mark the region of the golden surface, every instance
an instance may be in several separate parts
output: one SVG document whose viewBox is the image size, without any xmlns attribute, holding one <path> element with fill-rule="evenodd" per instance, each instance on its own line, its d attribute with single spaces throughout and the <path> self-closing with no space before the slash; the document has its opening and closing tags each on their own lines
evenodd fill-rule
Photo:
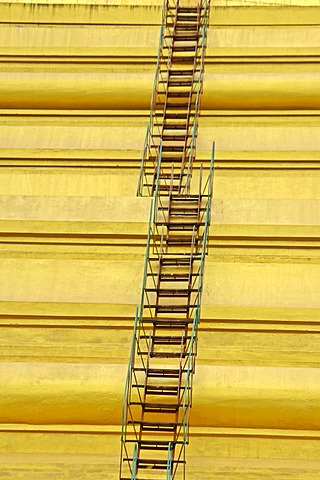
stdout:
<svg viewBox="0 0 320 480">
<path fill-rule="evenodd" d="M 135 197 L 156 59 L 162 2 L 118 1 L 70 1 L 18 1 L 0 1 L 0 351 L 0 476 L 12 480 L 46 479 L 113 480 L 118 478 L 121 408 L 135 306 L 139 303 L 150 199 Z M 319 296 L 320 274 L 320 125 L 319 102 L 320 60 L 320 13 L 318 1 L 306 0 L 218 0 L 212 8 L 197 156 L 194 177 L 198 178 L 200 162 L 208 166 L 212 140 L 217 141 L 214 204 L 206 269 L 188 457 L 188 478 L 215 480 L 319 480 L 320 388 L 319 377 L 320 313 Z"/>
</svg>

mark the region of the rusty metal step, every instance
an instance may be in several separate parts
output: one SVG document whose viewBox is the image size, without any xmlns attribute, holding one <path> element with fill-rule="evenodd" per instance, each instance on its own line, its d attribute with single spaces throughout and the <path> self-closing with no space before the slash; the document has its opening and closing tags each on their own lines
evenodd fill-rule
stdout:
<svg viewBox="0 0 320 480">
<path fill-rule="evenodd" d="M 175 133 L 170 134 L 166 133 L 162 135 L 163 142 L 164 141 L 183 141 L 188 138 L 192 137 L 192 135 L 185 132 L 180 134 L 179 134 L 175 132 Z"/>
<path fill-rule="evenodd" d="M 158 313 L 188 313 L 189 309 L 193 306 L 187 305 L 183 305 L 179 304 L 181 305 L 150 305 L 150 308 L 155 308 Z"/>
<path fill-rule="evenodd" d="M 143 322 L 145 325 L 153 324 L 154 327 L 158 329 L 178 329 L 180 330 L 184 328 L 187 328 L 188 325 L 193 324 L 194 319 L 184 319 L 180 320 L 176 319 L 164 319 L 155 318 L 151 319 L 144 319 Z"/>
<path fill-rule="evenodd" d="M 205 222 L 195 222 L 197 223 L 192 222 L 188 223 L 184 222 L 185 223 L 179 222 L 169 222 L 167 223 L 161 223 L 161 225 L 163 225 L 167 226 L 168 230 L 171 231 L 180 232 L 178 231 L 184 232 L 197 231 L 201 225 L 205 225 Z"/>
<path fill-rule="evenodd" d="M 148 292 L 153 293 L 151 292 L 158 293 L 159 298 L 160 297 L 173 297 L 177 298 L 181 297 L 182 298 L 187 297 L 192 293 L 197 291 L 197 289 L 185 288 L 187 289 L 179 289 L 175 288 L 171 289 L 167 288 L 168 289 L 160 288 L 146 288 L 145 291 Z"/>
<path fill-rule="evenodd" d="M 178 63 L 182 63 L 186 64 L 188 63 L 192 64 L 197 63 L 197 61 L 201 58 L 197 59 L 197 57 L 193 55 L 194 56 L 172 56 L 171 59 L 171 63 L 173 64 Z"/>
<path fill-rule="evenodd" d="M 179 236 L 173 235 L 171 236 L 168 237 L 170 238 L 166 238 L 166 242 L 172 244 L 176 244 L 180 245 L 190 244 L 194 241 L 198 243 L 200 239 L 198 238 L 194 239 L 192 235 Z"/>
<path fill-rule="evenodd" d="M 197 23 L 199 19 L 200 20 L 199 16 L 194 14 L 198 12 L 195 12 L 192 14 L 187 15 L 183 13 L 178 12 L 177 15 L 177 20 L 179 21 L 186 22 L 190 22 Z"/>
<path fill-rule="evenodd" d="M 168 451 L 169 441 L 153 440 L 138 440 L 138 443 L 140 447 L 140 449 L 145 450 L 161 450 Z M 174 442 L 177 443 L 179 442 Z"/>
<path fill-rule="evenodd" d="M 169 36 L 165 35 L 166 38 L 169 38 L 173 40 L 174 41 L 191 41 L 189 40 L 198 41 L 200 37 L 201 39 L 201 34 L 197 32 L 197 33 L 192 32 L 194 31 L 191 31 L 187 32 L 183 32 L 177 33 L 176 31 L 173 35 Z"/>
<path fill-rule="evenodd" d="M 140 425 L 142 431 L 155 432 L 174 432 L 179 425 L 180 427 L 180 422 L 162 422 L 140 421 L 129 421 L 129 423 L 134 424 Z"/>
<path fill-rule="evenodd" d="M 190 336 L 181 335 L 179 336 L 174 336 L 170 335 L 165 336 L 153 335 L 151 337 L 154 345 L 185 345 L 188 339 L 189 341 L 190 337 Z M 143 337 L 144 336 L 140 337 L 143 338 Z M 145 337 L 148 338 L 150 337 Z"/>
<path fill-rule="evenodd" d="M 176 45 L 173 44 L 172 49 L 173 52 L 192 52 L 196 53 L 198 46 L 197 44 L 193 45 L 180 46 Z"/>
<path fill-rule="evenodd" d="M 141 406 L 142 410 L 147 413 L 157 413 L 172 414 L 177 412 L 181 405 L 176 403 L 161 403 L 141 402 L 130 402 L 130 405 L 135 406 Z"/>
<path fill-rule="evenodd" d="M 185 146 L 183 145 L 163 145 L 162 147 L 162 151 L 165 152 L 183 152 L 185 150 Z"/>
<path fill-rule="evenodd" d="M 178 12 L 185 13 L 195 13 L 203 10 L 203 7 L 201 6 L 194 6 L 196 7 L 188 6 L 180 6 L 179 4 L 178 8 Z M 174 9 L 176 8 L 175 6 Z"/>
<path fill-rule="evenodd" d="M 172 197 L 172 201 L 181 202 L 195 202 L 199 200 L 202 196 L 203 195 L 196 194 L 194 195 L 184 195 L 174 196 Z"/>
<path fill-rule="evenodd" d="M 196 92 L 190 91 L 169 91 L 168 94 L 168 98 L 187 98 L 191 97 L 196 94 Z"/>
<path fill-rule="evenodd" d="M 185 358 L 187 354 L 186 352 L 152 352 L 150 356 L 152 357 L 150 358 Z"/>
<path fill-rule="evenodd" d="M 160 403 L 154 404 L 146 402 L 145 402 L 143 406 L 143 410 L 147 413 L 158 413 L 171 414 L 175 414 L 179 409 L 180 405 L 178 404 L 158 404 Z"/>
<path fill-rule="evenodd" d="M 198 32 L 200 28 L 200 25 L 198 25 L 195 23 L 190 24 L 188 23 L 176 23 L 175 29 L 174 32 L 173 37 L 178 33 L 183 32 L 181 33 L 192 32 Z"/>
<path fill-rule="evenodd" d="M 167 459 L 163 460 L 159 460 L 155 459 L 153 460 L 143 459 L 139 459 L 138 462 L 138 468 L 143 468 L 155 470 L 167 470 Z M 178 464 L 182 464 L 187 463 L 183 460 L 172 460 L 173 465 Z"/>
<path fill-rule="evenodd" d="M 194 117 L 195 113 L 191 111 L 187 112 L 171 112 L 165 111 L 164 116 L 164 120 L 188 120 L 188 118 L 191 119 Z"/>
<path fill-rule="evenodd" d="M 195 106 L 195 102 L 193 101 L 191 102 L 157 102 L 155 106 L 156 110 L 158 106 L 159 107 L 166 107 L 166 109 L 189 109 L 194 107 Z"/>
<path fill-rule="evenodd" d="M 189 265 L 191 260 L 189 256 L 172 257 L 168 256 L 169 257 L 162 257 L 160 260 L 160 262 L 162 266 L 187 266 Z"/>
<path fill-rule="evenodd" d="M 147 377 L 150 378 L 171 378 L 178 379 L 180 375 L 181 374 L 185 373 L 189 370 L 184 369 L 162 368 L 151 368 L 135 367 L 132 369 L 136 372 L 142 371 L 145 372 Z"/>
<path fill-rule="evenodd" d="M 192 69 L 188 68 L 190 69 L 175 69 L 165 70 L 165 74 L 166 72 L 169 76 L 176 76 L 187 77 L 185 76 L 193 77 L 194 73 L 200 70 L 196 69 Z"/>
<path fill-rule="evenodd" d="M 133 387 L 139 388 L 143 388 L 146 390 L 146 394 L 151 395 L 166 395 L 170 396 L 175 395 L 183 388 L 185 388 L 185 387 L 174 385 L 145 385 L 145 383 L 140 383 L 142 384 L 132 384 Z"/>
</svg>

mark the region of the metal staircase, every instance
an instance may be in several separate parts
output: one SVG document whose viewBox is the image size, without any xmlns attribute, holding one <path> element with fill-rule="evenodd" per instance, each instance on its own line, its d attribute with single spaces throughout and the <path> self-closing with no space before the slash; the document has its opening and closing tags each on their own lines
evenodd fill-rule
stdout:
<svg viewBox="0 0 320 480">
<path fill-rule="evenodd" d="M 150 110 L 150 117 L 143 152 L 138 189 L 138 195 L 154 195 L 157 181 L 157 177 L 159 173 L 159 192 L 168 190 L 168 180 L 173 178 L 173 192 L 178 193 L 185 193 L 189 191 L 196 144 L 200 100 L 202 89 L 210 0 L 199 0 L 195 3 L 191 4 L 185 0 L 165 0 L 159 44 L 157 64 Z M 161 154 L 161 169 L 158 168 Z"/>
<path fill-rule="evenodd" d="M 200 95 L 202 86 L 209 2 L 201 0 L 195 5 L 183 4 L 181 0 L 166 0 L 164 6 L 157 69 L 151 106 L 150 121 L 147 131 L 139 180 L 138 195 L 154 195 L 151 206 L 141 299 L 140 305 L 136 313 L 123 405 L 120 472 L 120 480 L 169 480 L 185 478 L 185 448 L 189 439 L 189 419 L 192 402 L 192 385 L 197 349 L 197 338 L 204 270 L 211 205 L 213 173 L 214 149 L 209 167 L 205 170 L 201 166 L 196 186 L 191 179 L 197 133 Z"/>
</svg>

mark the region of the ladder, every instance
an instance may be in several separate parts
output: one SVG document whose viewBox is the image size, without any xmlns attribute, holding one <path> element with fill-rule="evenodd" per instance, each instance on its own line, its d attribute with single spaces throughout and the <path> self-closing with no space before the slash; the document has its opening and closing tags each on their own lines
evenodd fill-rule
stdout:
<svg viewBox="0 0 320 480">
<path fill-rule="evenodd" d="M 176 480 L 185 478 L 186 466 L 185 449 L 189 439 L 189 420 L 192 401 L 192 384 L 194 376 L 204 268 L 210 219 L 213 176 L 214 147 L 209 168 L 200 168 L 198 185 L 191 181 L 197 133 L 198 118 L 203 76 L 204 59 L 209 3 L 204 0 L 200 0 L 196 5 L 184 4 L 182 0 L 165 0 L 156 75 L 151 105 L 150 122 L 147 130 L 137 194 L 154 196 L 151 207 L 140 305 L 136 312 L 122 411 L 122 424 L 120 470 L 120 480 Z"/>
</svg>

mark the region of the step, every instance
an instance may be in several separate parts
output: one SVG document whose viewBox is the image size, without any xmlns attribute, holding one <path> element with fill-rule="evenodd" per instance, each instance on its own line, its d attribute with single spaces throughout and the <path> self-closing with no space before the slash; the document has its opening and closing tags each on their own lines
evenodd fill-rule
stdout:
<svg viewBox="0 0 320 480">
<path fill-rule="evenodd" d="M 179 219 L 183 220 L 192 219 L 192 223 L 194 224 L 198 223 L 198 209 L 189 209 L 191 210 L 185 209 L 187 210 L 182 209 L 178 209 L 174 211 L 170 210 L 170 221 L 172 221 L 172 219 Z M 166 212 L 169 210 L 163 207 L 163 211 Z M 158 222 L 162 224 L 164 223 Z M 160 211 L 160 209 L 157 210 Z M 200 208 L 199 211 L 201 210 Z"/>
<path fill-rule="evenodd" d="M 159 138 L 163 140 L 163 142 L 172 142 L 170 141 L 177 142 L 181 142 L 185 141 L 186 138 L 190 138 L 193 136 L 185 131 L 181 132 L 183 133 L 178 133 L 176 132 L 170 133 L 156 134 L 152 135 L 152 138 L 156 139 L 160 139 Z"/>
<path fill-rule="evenodd" d="M 196 216 L 201 209 L 202 211 L 206 210 L 206 207 L 199 207 L 197 204 L 193 203 L 190 206 L 186 205 L 170 206 L 170 214 L 173 215 L 180 215 L 188 214 Z M 166 207 L 158 207 L 158 211 L 166 211 L 169 209 Z"/>
<path fill-rule="evenodd" d="M 164 266 L 180 266 L 184 265 L 185 266 L 189 266 L 190 264 L 191 259 L 190 256 L 183 256 L 178 257 L 162 257 L 160 261 L 161 265 Z"/>
<path fill-rule="evenodd" d="M 188 273 L 161 273 L 159 277 L 161 282 L 188 282 L 191 277 L 193 278 L 194 277 L 198 275 L 193 273 L 189 275 L 189 271 Z"/>
<path fill-rule="evenodd" d="M 169 165 L 173 163 L 177 163 L 181 164 L 183 159 L 183 154 L 182 156 L 180 151 L 180 154 L 176 156 L 163 156 L 161 162 L 164 164 L 169 164 Z"/>
<path fill-rule="evenodd" d="M 185 140 L 192 137 L 192 135 L 187 133 L 188 132 L 185 132 L 181 134 L 174 134 L 176 133 L 170 134 L 163 134 L 162 136 L 162 140 L 168 142 L 166 141 L 173 142 L 185 142 Z"/>
<path fill-rule="evenodd" d="M 168 94 L 168 98 L 189 98 L 196 94 L 196 92 L 191 92 L 193 91 L 189 90 L 184 92 L 182 91 L 169 91 Z"/>
<path fill-rule="evenodd" d="M 147 369 L 143 367 L 135 367 L 132 369 L 136 372 L 145 372 L 147 377 L 150 378 L 175 378 L 175 379 L 179 378 L 180 374 L 186 373 L 188 371 L 184 369 L 181 370 L 176 368 L 149 368 Z"/>
<path fill-rule="evenodd" d="M 185 236 L 181 237 L 173 236 L 166 239 L 166 243 L 172 245 L 188 245 L 192 243 L 194 240 L 195 244 L 199 243 L 199 239 L 197 239 L 193 240 L 193 237 L 191 236 Z"/>
<path fill-rule="evenodd" d="M 167 192 L 169 194 L 170 191 L 179 191 L 179 185 L 173 185 L 172 187 L 168 185 L 163 185 L 159 184 L 158 186 L 158 190 L 163 192 Z M 150 189 L 154 189 L 155 191 L 155 184 L 153 183 L 142 183 L 143 187 L 146 187 Z"/>
<path fill-rule="evenodd" d="M 188 86 L 190 87 L 196 83 L 197 83 L 197 80 L 187 80 L 173 79 L 169 81 L 168 84 L 169 87 L 177 87 Z"/>
<path fill-rule="evenodd" d="M 156 413 L 173 414 L 177 413 L 181 405 L 180 404 L 176 404 L 156 403 L 145 402 L 141 404 L 143 411 L 147 413 Z"/>
<path fill-rule="evenodd" d="M 181 205 L 181 202 L 176 205 L 174 203 L 176 199 L 177 198 L 172 198 L 171 201 L 171 206 L 170 211 L 173 212 L 178 212 L 182 211 L 189 212 L 198 212 L 198 210 L 204 210 L 207 208 L 205 207 L 201 207 L 201 205 L 199 209 L 199 205 L 197 201 L 197 203 L 192 201 L 190 205 L 188 200 L 185 200 L 186 205 Z M 201 198 L 199 199 L 198 197 L 199 203 L 201 202 Z M 161 206 L 157 209 L 160 210 Z"/>
<path fill-rule="evenodd" d="M 178 281 L 176 282 L 188 281 L 189 279 L 189 273 L 161 273 L 159 276 L 160 280 L 163 281 Z M 156 277 L 158 276 L 158 272 L 156 273 L 147 273 L 147 276 L 151 276 Z"/>
<path fill-rule="evenodd" d="M 163 145 L 162 147 L 162 151 L 165 152 L 183 152 L 185 149 L 185 145 Z"/>
<path fill-rule="evenodd" d="M 187 297 L 192 293 L 197 291 L 197 289 L 193 289 L 189 288 L 185 289 L 164 289 L 150 288 L 146 288 L 145 291 L 148 292 L 153 292 L 158 293 L 159 298 L 160 297 L 169 297 L 169 298 L 173 297 L 177 298 L 181 297 L 182 298 Z"/>
<path fill-rule="evenodd" d="M 199 33 L 195 33 L 191 31 L 190 32 L 186 32 L 184 33 L 180 32 L 176 32 L 172 35 L 165 35 L 165 38 L 169 38 L 174 40 L 172 41 L 198 41 L 200 37 L 201 39 L 201 34 Z"/>
<path fill-rule="evenodd" d="M 141 421 L 130 421 L 127 423 L 132 424 L 140 425 L 142 431 L 155 432 L 174 432 L 179 425 L 180 427 L 180 423 L 176 422 L 161 422 Z"/>
<path fill-rule="evenodd" d="M 171 171 L 167 173 L 165 172 L 160 172 L 159 179 L 169 179 L 173 178 L 173 180 L 178 180 L 183 176 L 186 174 L 174 173 L 173 176 Z M 156 173 L 153 171 L 145 170 L 145 175 L 153 175 Z"/>
<path fill-rule="evenodd" d="M 181 202 L 194 202 L 200 200 L 198 199 L 202 197 L 202 195 L 196 194 L 194 195 L 184 195 L 174 196 L 172 197 L 172 201 Z"/>
<path fill-rule="evenodd" d="M 150 305 L 150 308 L 156 308 L 156 311 L 159 313 L 187 313 L 191 307 L 192 306 L 186 305 Z"/>
<path fill-rule="evenodd" d="M 182 63 L 186 64 L 188 63 L 192 64 L 197 62 L 198 58 L 193 55 L 194 56 L 172 56 L 171 59 L 171 63 L 173 64 L 178 63 Z"/>
<path fill-rule="evenodd" d="M 182 122 L 184 123 L 175 123 L 177 122 L 172 123 L 168 122 L 162 123 L 154 123 L 154 126 L 163 128 L 163 130 L 170 130 L 175 131 L 180 130 L 185 131 L 190 129 L 191 127 L 187 121 Z"/>
<path fill-rule="evenodd" d="M 162 158 L 162 163 L 165 167 L 166 166 L 168 165 L 169 167 L 173 164 L 175 164 L 179 166 L 181 166 L 182 162 L 182 156 L 175 158 L 174 157 L 166 158 Z"/>
<path fill-rule="evenodd" d="M 177 19 L 178 21 L 187 22 L 192 22 L 197 23 L 199 22 L 197 21 L 202 19 L 198 17 L 197 12 L 192 12 L 192 14 L 186 15 L 185 13 L 181 13 L 179 11 L 177 15 Z"/>
<path fill-rule="evenodd" d="M 152 358 L 184 358 L 188 355 L 184 352 L 152 352 L 151 357 Z"/>
<path fill-rule="evenodd" d="M 169 77 L 172 76 L 179 76 L 183 77 L 186 76 L 193 77 L 194 74 L 196 70 L 192 69 L 188 68 L 190 69 L 172 69 L 168 71 L 165 71 L 168 73 Z"/>
<path fill-rule="evenodd" d="M 164 117 L 166 119 L 173 119 L 177 120 L 181 119 L 186 120 L 191 117 L 194 117 L 195 113 L 191 111 L 183 113 L 177 112 L 170 112 L 166 111 Z"/>
<path fill-rule="evenodd" d="M 179 345 L 177 346 L 185 345 L 188 339 L 189 341 L 190 337 L 191 336 L 164 336 L 154 335 L 152 336 L 153 344 L 156 345 Z"/>
<path fill-rule="evenodd" d="M 192 74 L 172 75 L 167 77 L 170 77 L 162 80 L 163 81 L 159 81 L 159 84 L 164 85 L 169 85 L 169 87 L 182 86 L 190 87 L 197 84 L 200 80 L 199 78 L 195 76 L 191 73 Z M 166 90 L 165 89 L 158 93 L 160 94 L 165 94 Z M 184 84 L 180 85 L 180 82 L 184 82 Z"/>
<path fill-rule="evenodd" d="M 172 222 L 170 223 L 164 223 L 160 224 L 166 226 L 170 234 L 172 232 L 176 232 L 174 233 L 183 232 L 198 232 L 199 226 L 205 224 L 201 223 L 196 224 L 192 223 L 189 225 L 179 223 L 173 224 Z M 166 241 L 170 243 L 174 242 L 174 244 L 176 240 L 175 238 L 173 239 L 169 237 L 170 238 L 166 238 Z M 186 240 L 183 240 L 182 243 L 190 243 Z M 197 239 L 195 239 L 195 242 L 197 242 Z"/>
<path fill-rule="evenodd" d="M 177 33 L 184 32 L 182 33 L 193 32 L 198 32 L 200 27 L 200 26 L 195 23 L 190 24 L 188 23 L 176 23 L 175 29 L 174 31 L 173 38 Z"/>
<path fill-rule="evenodd" d="M 169 192 L 173 190 L 174 191 L 179 191 L 180 186 L 178 185 L 169 186 L 171 185 L 165 185 L 159 184 L 158 187 L 158 191 L 165 192 L 167 192 L 169 195 Z"/>
<path fill-rule="evenodd" d="M 185 220 L 180 222 L 170 220 L 172 219 L 170 218 L 169 222 L 159 222 L 159 224 L 167 226 L 169 230 L 172 230 L 180 227 L 182 231 L 183 230 L 193 230 L 194 228 L 198 229 L 200 225 L 204 225 L 204 222 L 198 222 L 196 218 L 196 221 L 189 221 Z"/>
<path fill-rule="evenodd" d="M 183 387 L 176 386 L 172 386 L 164 385 L 166 386 L 160 385 L 147 385 L 143 384 L 132 384 L 132 387 L 139 388 L 143 388 L 146 390 L 146 394 L 149 395 L 166 395 L 170 396 L 173 395 L 177 395 L 178 391 Z"/>
<path fill-rule="evenodd" d="M 193 324 L 193 319 L 184 319 L 180 320 L 176 319 L 162 319 L 154 318 L 152 319 L 145 319 L 143 320 L 143 324 L 153 324 L 154 328 L 161 329 L 179 329 L 179 330 L 187 328 L 188 325 Z"/>
<path fill-rule="evenodd" d="M 145 469 L 160 470 L 167 470 L 167 459 L 162 460 L 158 459 L 139 459 L 138 462 L 138 468 L 140 469 L 147 468 Z M 187 462 L 183 460 L 172 460 L 173 465 L 180 464 L 184 464 Z"/>
<path fill-rule="evenodd" d="M 190 102 L 157 102 L 155 106 L 156 111 L 158 108 L 159 107 L 165 106 L 167 110 L 170 109 L 190 109 L 194 108 L 195 104 L 194 100 Z"/>
<path fill-rule="evenodd" d="M 175 52 L 196 52 L 197 47 L 198 49 L 197 45 L 191 45 L 181 46 L 173 45 L 172 47 L 172 51 Z"/>
<path fill-rule="evenodd" d="M 178 8 L 178 12 L 185 13 L 196 13 L 203 10 L 203 7 L 201 6 L 191 7 L 193 6 L 188 6 L 182 7 L 184 6 L 179 6 Z"/>
<path fill-rule="evenodd" d="M 162 450 L 164 451 L 168 451 L 168 449 L 170 441 L 155 441 L 149 440 L 151 441 L 145 440 L 139 440 L 138 443 L 140 447 L 141 450 L 158 450 L 158 451 Z"/>
<path fill-rule="evenodd" d="M 174 378 L 178 379 L 181 374 L 186 372 L 186 370 L 182 370 L 173 368 L 149 368 L 147 373 L 147 377 L 150 378 Z"/>
<path fill-rule="evenodd" d="M 198 220 L 198 213 L 201 209 L 195 208 L 197 209 L 178 209 L 174 210 L 170 209 L 170 221 L 172 218 L 177 219 L 192 219 L 192 223 L 194 224 L 199 223 Z M 203 207 L 202 210 L 206 210 Z"/>
</svg>

